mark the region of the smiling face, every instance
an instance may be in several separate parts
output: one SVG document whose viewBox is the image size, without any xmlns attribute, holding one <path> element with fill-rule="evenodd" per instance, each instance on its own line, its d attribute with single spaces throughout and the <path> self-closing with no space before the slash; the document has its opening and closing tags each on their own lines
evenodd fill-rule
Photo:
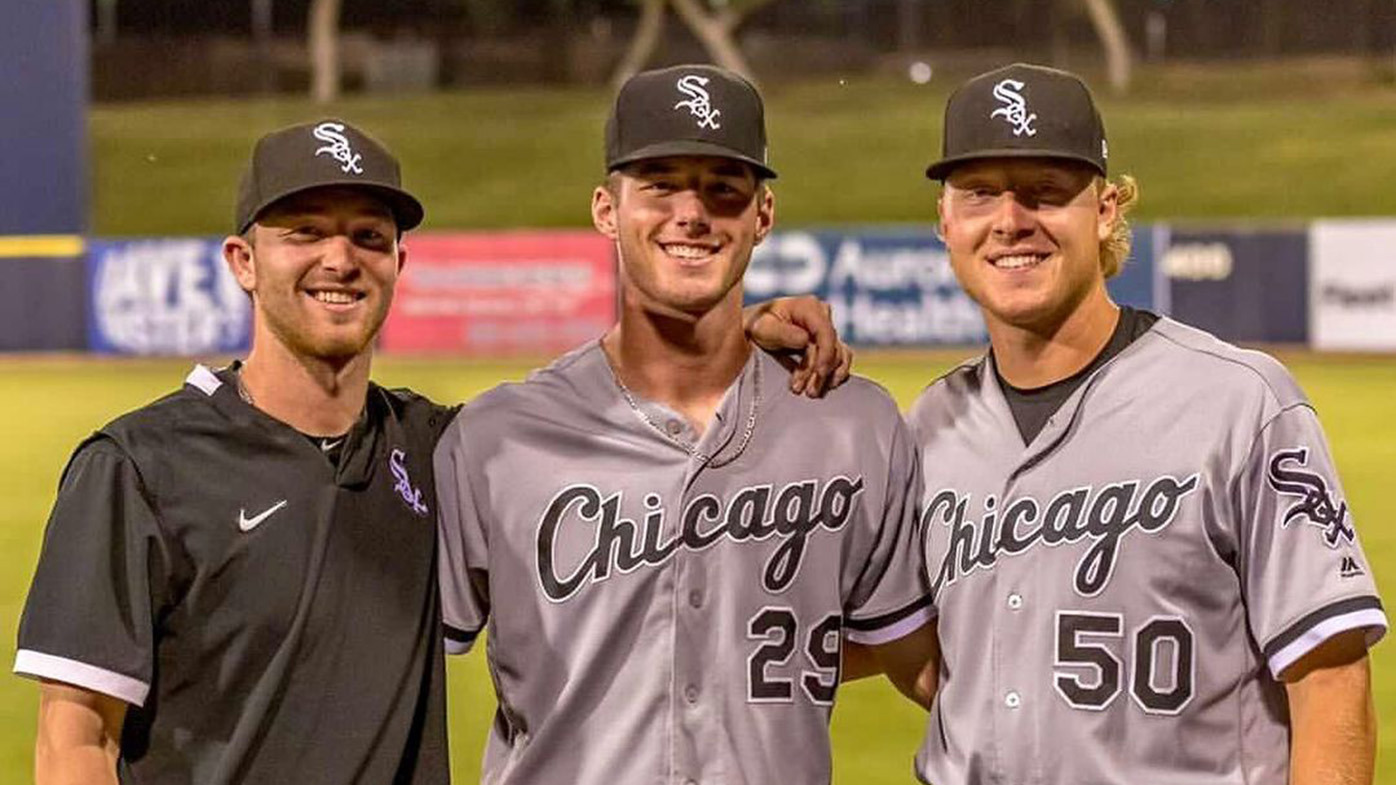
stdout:
<svg viewBox="0 0 1396 785">
<path fill-rule="evenodd" d="M 405 255 L 397 240 L 398 229 L 391 211 L 380 201 L 357 189 L 328 187 L 314 189 L 285 198 L 264 211 L 250 230 L 250 239 L 232 236 L 225 241 L 224 254 L 241 286 L 252 295 L 257 334 L 268 333 L 298 357 L 342 363 L 368 351 L 387 314 Z"/>
<path fill-rule="evenodd" d="M 741 281 L 754 248 L 769 233 L 774 221 L 774 197 L 745 163 L 720 157 L 684 156 L 641 161 L 623 168 L 593 193 L 592 214 L 597 229 L 616 242 L 621 262 L 621 277 L 627 298 L 644 308 L 676 316 L 701 314 L 730 298 L 740 305 Z"/>
<path fill-rule="evenodd" d="M 1092 293 L 1104 293 L 1104 279 L 1100 259 L 1100 243 L 1108 237 L 1117 215 L 1115 186 L 1100 184 L 1095 171 L 1087 166 L 1047 159 L 987 159 L 963 164 L 949 174 L 938 204 L 940 227 L 956 275 L 963 289 L 982 307 L 987 321 L 1038 331 L 1050 331 L 1063 323 Z"/>
</svg>

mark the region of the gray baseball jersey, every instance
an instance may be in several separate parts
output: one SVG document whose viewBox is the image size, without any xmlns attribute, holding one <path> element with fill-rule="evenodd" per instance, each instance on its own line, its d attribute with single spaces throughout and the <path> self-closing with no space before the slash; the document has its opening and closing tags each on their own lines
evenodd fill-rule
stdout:
<svg viewBox="0 0 1396 785">
<path fill-rule="evenodd" d="M 485 782 L 536 785 L 759 785 L 829 781 L 828 722 L 839 680 L 841 636 L 869 644 L 895 639 L 930 621 L 929 583 L 917 534 L 918 466 L 909 430 L 884 390 L 858 377 L 818 401 L 788 393 L 784 368 L 762 352 L 755 351 L 701 438 L 680 416 L 661 404 L 639 400 L 619 386 L 598 343 L 591 343 L 519 383 L 498 387 L 465 406 L 438 447 L 436 458 L 441 521 L 441 582 L 449 651 L 464 651 L 488 620 L 487 652 L 500 706 L 484 755 Z"/>
<path fill-rule="evenodd" d="M 1164 318 L 1081 384 L 1030 445 L 1024 446 L 988 356 L 963 365 L 929 386 L 908 415 L 927 469 L 923 519 L 943 657 L 939 694 L 916 765 L 922 781 L 943 785 L 967 783 L 1280 783 L 1288 781 L 1287 697 L 1276 676 L 1305 653 L 1338 632 L 1365 627 L 1370 645 L 1385 632 L 1386 622 L 1315 412 L 1283 367 L 1263 354 L 1238 348 Z"/>
</svg>

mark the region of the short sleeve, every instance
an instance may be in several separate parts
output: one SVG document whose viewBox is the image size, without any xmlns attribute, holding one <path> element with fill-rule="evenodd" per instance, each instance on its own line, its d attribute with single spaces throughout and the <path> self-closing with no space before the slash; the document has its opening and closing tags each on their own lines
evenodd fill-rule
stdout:
<svg viewBox="0 0 1396 785">
<path fill-rule="evenodd" d="M 909 431 L 899 417 L 891 442 L 887 487 L 883 509 L 872 513 L 879 517 L 873 548 L 866 564 L 856 580 L 846 606 L 845 635 L 850 641 L 867 645 L 876 645 L 899 639 L 933 620 L 932 595 L 926 568 L 918 514 L 921 485 L 919 460 Z"/>
<path fill-rule="evenodd" d="M 15 673 L 63 682 L 121 699 L 140 707 L 146 700 L 153 679 L 155 609 L 168 583 L 168 551 L 135 464 L 113 441 L 99 436 L 78 448 L 64 472 L 44 536 L 42 550 L 20 622 Z"/>
<path fill-rule="evenodd" d="M 1312 408 L 1301 404 L 1285 409 L 1265 424 L 1234 483 L 1233 493 L 1242 550 L 1238 563 L 1251 628 L 1275 678 L 1301 657 L 1338 633 L 1365 628 L 1369 646 L 1385 634 L 1387 621 L 1322 429 Z"/>
<path fill-rule="evenodd" d="M 460 654 L 469 651 L 486 622 L 489 612 L 488 560 L 486 525 L 472 490 L 471 471 L 467 449 L 463 442 L 460 414 L 438 441 L 434 456 L 434 473 L 438 500 L 439 572 L 447 653 Z"/>
</svg>

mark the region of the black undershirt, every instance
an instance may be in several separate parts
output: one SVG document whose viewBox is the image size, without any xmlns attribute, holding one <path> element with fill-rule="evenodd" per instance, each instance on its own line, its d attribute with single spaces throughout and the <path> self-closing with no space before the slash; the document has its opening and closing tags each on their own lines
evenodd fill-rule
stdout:
<svg viewBox="0 0 1396 785">
<path fill-rule="evenodd" d="M 1107 343 L 1092 361 L 1079 371 L 1069 377 L 1042 387 L 1027 389 L 1016 388 L 1009 384 L 995 366 L 995 370 L 1024 444 L 1030 444 L 1043 428 L 1047 421 L 1092 373 L 1148 331 L 1159 319 L 1159 315 L 1122 305 L 1116 327 Z"/>
<path fill-rule="evenodd" d="M 342 452 L 344 442 L 348 434 L 346 433 L 336 437 L 321 437 L 299 432 L 320 450 L 332 465 L 337 466 Z"/>
</svg>

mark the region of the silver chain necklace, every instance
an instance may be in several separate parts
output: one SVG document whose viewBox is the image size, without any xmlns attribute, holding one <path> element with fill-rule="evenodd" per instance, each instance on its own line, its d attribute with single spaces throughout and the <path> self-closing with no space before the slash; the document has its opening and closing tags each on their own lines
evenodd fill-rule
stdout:
<svg viewBox="0 0 1396 785">
<path fill-rule="evenodd" d="M 232 370 L 234 373 L 236 390 L 240 398 L 247 404 L 255 407 L 255 403 L 253 397 L 244 382 L 240 366 Z"/>
<path fill-rule="evenodd" d="M 759 358 L 753 372 L 753 391 L 746 424 L 738 445 L 725 459 L 719 461 L 717 455 L 710 456 L 698 450 L 696 445 L 692 445 L 671 435 L 650 417 L 637 402 L 630 391 L 612 369 L 612 377 L 630 408 L 651 428 L 669 440 L 678 444 L 693 457 L 706 466 L 716 468 L 729 464 L 742 454 L 752 438 L 756 423 L 757 413 L 761 399 L 761 367 Z"/>
</svg>

